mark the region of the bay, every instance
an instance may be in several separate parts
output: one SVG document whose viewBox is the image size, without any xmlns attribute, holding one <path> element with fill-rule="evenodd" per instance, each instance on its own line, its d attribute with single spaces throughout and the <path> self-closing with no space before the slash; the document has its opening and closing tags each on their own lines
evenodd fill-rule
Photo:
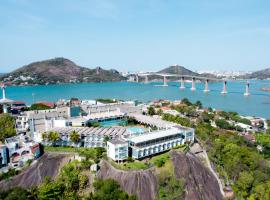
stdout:
<svg viewBox="0 0 270 200">
<path fill-rule="evenodd" d="M 245 88 L 245 81 L 234 81 L 228 82 L 228 95 L 220 95 L 223 86 L 221 82 L 209 83 L 209 88 L 211 91 L 207 94 L 203 93 L 204 83 L 196 83 L 196 91 L 190 91 L 191 83 L 185 83 L 186 89 L 181 91 L 179 88 L 179 82 L 170 82 L 168 87 L 159 87 L 156 85 L 162 85 L 162 82 L 154 82 L 147 84 L 142 83 L 126 82 L 87 83 L 67 84 L 29 86 L 11 86 L 6 89 L 8 98 L 15 100 L 25 101 L 29 105 L 34 102 L 39 101 L 56 101 L 60 99 L 69 99 L 73 96 L 82 99 L 113 98 L 123 100 L 136 100 L 144 102 L 161 99 L 175 100 L 179 100 L 183 98 L 188 98 L 193 102 L 200 100 L 205 107 L 210 107 L 227 111 L 235 111 L 243 115 L 256 116 L 270 118 L 270 92 L 261 91 L 262 88 L 270 84 L 270 80 L 259 81 L 261 80 L 252 80 L 250 84 L 250 96 L 244 96 Z"/>
</svg>

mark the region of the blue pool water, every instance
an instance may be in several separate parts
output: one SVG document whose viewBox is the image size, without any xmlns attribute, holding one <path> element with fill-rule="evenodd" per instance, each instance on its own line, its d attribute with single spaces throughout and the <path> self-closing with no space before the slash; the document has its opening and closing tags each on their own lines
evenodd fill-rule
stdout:
<svg viewBox="0 0 270 200">
<path fill-rule="evenodd" d="M 121 82 L 95 83 L 65 84 L 58 85 L 22 86 L 17 86 L 7 87 L 7 98 L 11 99 L 24 101 L 28 104 L 30 104 L 34 101 L 56 101 L 60 99 L 69 99 L 73 96 L 82 99 L 113 98 L 123 100 L 136 100 L 146 102 L 159 99 L 178 100 L 184 98 L 188 98 L 193 102 L 200 100 L 205 107 L 211 107 L 228 111 L 235 111 L 244 115 L 258 116 L 270 118 L 270 92 L 261 91 L 262 88 L 270 85 L 270 80 L 261 81 L 259 80 L 252 80 L 250 84 L 250 89 L 251 95 L 247 97 L 243 95 L 245 88 L 245 82 L 228 82 L 228 95 L 221 95 L 222 83 L 209 83 L 209 88 L 211 91 L 207 94 L 203 93 L 204 83 L 196 83 L 196 92 L 190 91 L 191 83 L 185 83 L 186 89 L 184 90 L 179 90 L 179 82 L 170 82 L 168 87 L 155 87 L 155 86 L 163 83 L 153 83 L 145 84 L 141 83 Z M 0 97 L 3 96 L 1 92 Z"/>
<path fill-rule="evenodd" d="M 122 119 L 117 119 L 119 120 L 112 120 L 100 122 L 101 126 L 104 127 L 119 126 L 125 125 L 126 123 L 126 121 Z"/>
<path fill-rule="evenodd" d="M 127 130 L 132 133 L 135 134 L 140 134 L 145 132 L 145 129 L 144 128 L 136 127 L 129 127 Z"/>
</svg>

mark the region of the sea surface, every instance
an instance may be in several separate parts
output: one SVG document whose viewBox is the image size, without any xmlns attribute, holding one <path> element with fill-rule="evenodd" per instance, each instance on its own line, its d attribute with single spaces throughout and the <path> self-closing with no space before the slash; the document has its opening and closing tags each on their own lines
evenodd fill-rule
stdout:
<svg viewBox="0 0 270 200">
<path fill-rule="evenodd" d="M 209 88 L 211 91 L 207 94 L 203 93 L 204 83 L 196 83 L 196 91 L 192 92 L 190 89 L 191 87 L 191 83 L 185 83 L 186 89 L 181 91 L 179 88 L 179 82 L 170 82 L 168 87 L 160 87 L 156 85 L 161 85 L 163 84 L 158 82 L 146 84 L 142 83 L 126 82 L 91 83 L 67 84 L 54 85 L 24 86 L 13 86 L 7 87 L 7 98 L 15 100 L 25 101 L 28 104 L 38 101 L 56 101 L 60 99 L 69 99 L 73 96 L 82 99 L 113 98 L 123 100 L 136 100 L 144 102 L 161 99 L 175 100 L 179 100 L 186 97 L 193 102 L 200 100 L 205 107 L 210 107 L 227 111 L 235 111 L 243 115 L 256 116 L 270 118 L 270 92 L 261 91 L 262 88 L 270 85 L 270 81 L 268 80 L 263 81 L 253 80 L 250 83 L 251 96 L 244 96 L 243 94 L 245 90 L 245 81 L 240 81 L 228 82 L 228 95 L 221 95 L 221 91 L 223 86 L 221 82 L 215 83 L 209 83 Z"/>
</svg>

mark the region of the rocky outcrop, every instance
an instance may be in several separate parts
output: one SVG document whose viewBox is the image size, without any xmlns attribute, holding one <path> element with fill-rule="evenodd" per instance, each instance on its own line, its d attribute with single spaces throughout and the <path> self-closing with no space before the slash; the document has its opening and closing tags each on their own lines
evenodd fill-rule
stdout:
<svg viewBox="0 0 270 200">
<path fill-rule="evenodd" d="M 151 169 L 134 171 L 125 171 L 116 169 L 109 164 L 108 162 L 103 160 L 100 164 L 100 169 L 98 173 L 97 174 L 97 178 L 104 179 L 108 179 L 110 178 L 116 180 L 120 185 L 122 189 L 126 191 L 129 195 L 134 195 L 140 200 L 151 200 L 155 199 L 157 192 L 158 188 L 157 184 L 157 180 Z"/>
<path fill-rule="evenodd" d="M 10 189 L 11 188 L 15 186 L 17 187 L 28 188 L 41 184 L 44 181 L 45 177 L 49 177 L 53 178 L 57 176 L 62 166 L 70 160 L 70 156 L 63 154 L 46 153 L 38 160 L 33 162 L 36 162 L 31 165 L 31 166 L 24 171 L 17 175 L 7 180 L 4 180 L 0 182 L 0 189 L 1 191 Z"/>
<path fill-rule="evenodd" d="M 203 164 L 199 159 L 191 154 L 186 155 L 182 153 L 173 151 L 171 154 L 172 160 L 174 164 L 174 169 L 176 178 L 184 178 L 185 182 L 185 200 L 222 200 L 223 198 L 220 192 L 219 186 L 217 180 L 209 170 Z"/>
</svg>

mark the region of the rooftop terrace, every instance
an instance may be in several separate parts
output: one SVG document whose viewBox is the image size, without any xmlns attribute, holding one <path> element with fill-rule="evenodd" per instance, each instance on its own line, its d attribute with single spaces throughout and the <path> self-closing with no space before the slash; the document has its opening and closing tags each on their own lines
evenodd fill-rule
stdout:
<svg viewBox="0 0 270 200">
<path fill-rule="evenodd" d="M 184 133 L 186 129 L 181 129 L 175 127 L 168 129 L 164 130 L 156 131 L 132 137 L 129 138 L 129 142 L 130 141 L 136 144 L 139 143 L 153 140 L 169 136 L 172 136 L 180 133 Z"/>
</svg>

